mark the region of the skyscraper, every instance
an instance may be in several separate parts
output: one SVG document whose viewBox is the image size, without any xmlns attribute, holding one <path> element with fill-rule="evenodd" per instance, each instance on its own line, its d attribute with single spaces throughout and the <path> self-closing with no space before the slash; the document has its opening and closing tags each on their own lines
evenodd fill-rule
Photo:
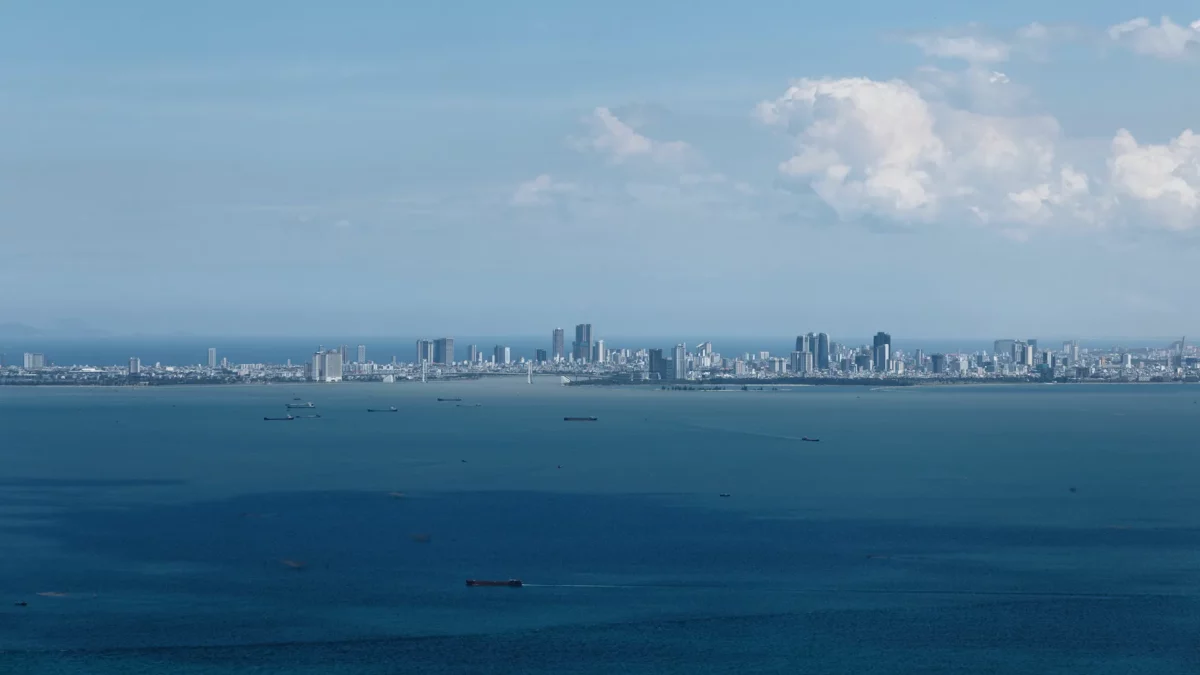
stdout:
<svg viewBox="0 0 1200 675">
<path fill-rule="evenodd" d="M 573 359 L 579 361 L 586 361 L 590 360 L 592 349 L 592 328 L 591 324 L 578 324 L 576 327 L 575 341 L 573 343 Z"/>
<path fill-rule="evenodd" d="M 45 358 L 43 353 L 24 353 L 23 364 L 25 370 L 38 370 L 45 367 Z"/>
<path fill-rule="evenodd" d="M 604 340 L 600 339 L 594 343 L 593 356 L 593 361 L 599 363 L 603 363 L 607 362 L 608 358 Z"/>
<path fill-rule="evenodd" d="M 131 357 L 129 360 L 129 375 L 136 375 L 140 374 L 141 363 L 139 357 Z"/>
<path fill-rule="evenodd" d="M 477 345 L 473 344 L 468 346 L 468 359 L 469 363 L 474 364 L 480 360 L 479 355 L 479 351 Z"/>
<path fill-rule="evenodd" d="M 494 348 L 494 362 L 498 365 L 508 365 L 511 361 L 511 351 L 509 347 L 500 345 L 496 345 Z"/>
<path fill-rule="evenodd" d="M 366 345 L 359 344 L 357 348 L 357 363 L 366 363 Z"/>
<path fill-rule="evenodd" d="M 815 352 L 816 356 L 816 370 L 825 371 L 830 369 L 830 342 L 828 334 L 822 332 L 817 335 L 817 343 Z"/>
<path fill-rule="evenodd" d="M 809 352 L 815 351 L 815 346 L 812 339 L 813 335 L 811 333 L 807 335 L 800 335 L 796 337 L 795 351 L 798 352 L 811 351 Z"/>
<path fill-rule="evenodd" d="M 548 355 L 546 349 L 535 349 L 535 361 L 540 364 L 546 362 Z"/>
<path fill-rule="evenodd" d="M 873 359 L 876 372 L 887 372 L 891 354 L 891 336 L 883 332 L 879 332 L 874 336 L 873 347 Z"/>
<path fill-rule="evenodd" d="M 426 339 L 416 341 L 416 363 L 428 362 L 432 362 L 434 357 L 433 350 L 433 341 Z"/>
<path fill-rule="evenodd" d="M 342 363 L 349 363 L 348 352 L 348 348 L 346 344 L 341 344 L 338 351 Z"/>
<path fill-rule="evenodd" d="M 207 360 L 209 369 L 215 369 L 217 364 L 216 348 L 208 347 Z"/>
<path fill-rule="evenodd" d="M 306 366 L 306 375 L 312 382 L 338 382 L 342 381 L 343 362 L 341 358 L 341 350 L 332 350 L 314 352 L 311 363 Z"/>
<path fill-rule="evenodd" d="M 453 354 L 454 350 L 454 339 L 447 337 L 445 338 L 440 338 L 434 341 L 433 355 L 432 362 L 437 364 L 448 365 L 454 362 Z"/>
<path fill-rule="evenodd" d="M 554 361 L 561 361 L 565 356 L 564 330 L 561 328 L 554 328 L 552 335 L 552 339 L 551 356 Z"/>
<path fill-rule="evenodd" d="M 687 380 L 686 346 L 683 344 L 679 344 L 674 349 L 674 379 L 679 380 Z"/>
<path fill-rule="evenodd" d="M 946 371 L 946 356 L 943 354 L 933 354 L 930 358 L 932 374 L 944 374 Z"/>
<path fill-rule="evenodd" d="M 657 379 L 669 379 L 665 367 L 663 353 L 663 349 L 650 349 L 648 352 L 648 373 L 653 380 L 657 374 Z"/>
<path fill-rule="evenodd" d="M 794 373 L 799 374 L 807 374 L 813 372 L 814 362 L 813 353 L 808 351 L 793 351 L 791 355 L 791 367 Z"/>
</svg>

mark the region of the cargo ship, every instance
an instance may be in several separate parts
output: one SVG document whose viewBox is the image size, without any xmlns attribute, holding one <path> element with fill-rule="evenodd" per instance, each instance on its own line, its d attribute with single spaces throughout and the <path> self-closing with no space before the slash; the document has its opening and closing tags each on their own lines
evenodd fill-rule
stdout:
<svg viewBox="0 0 1200 675">
<path fill-rule="evenodd" d="M 398 409 L 394 406 L 390 406 L 389 408 L 383 409 L 376 409 L 368 408 L 367 412 L 373 413 L 380 412 L 398 412 Z"/>
<path fill-rule="evenodd" d="M 286 408 L 290 409 L 309 408 L 315 408 L 315 405 L 311 402 L 307 402 L 305 403 L 292 403 L 286 404 Z"/>
<path fill-rule="evenodd" d="M 564 421 L 598 421 L 598 417 L 591 416 L 573 417 L 567 416 L 569 417 L 563 417 Z"/>
<path fill-rule="evenodd" d="M 454 397 L 456 398 L 437 398 L 438 403 L 439 402 L 458 402 L 463 400 L 460 398 Z"/>
<path fill-rule="evenodd" d="M 291 415 L 288 415 L 284 417 L 263 417 L 264 421 L 290 421 L 295 419 L 295 417 Z"/>
<path fill-rule="evenodd" d="M 501 580 L 478 580 L 468 579 L 465 586 L 472 587 L 513 587 L 515 588 L 523 586 L 523 582 L 517 579 Z"/>
<path fill-rule="evenodd" d="M 818 442 L 821 440 L 818 438 L 802 437 L 801 441 L 808 442 Z"/>
</svg>

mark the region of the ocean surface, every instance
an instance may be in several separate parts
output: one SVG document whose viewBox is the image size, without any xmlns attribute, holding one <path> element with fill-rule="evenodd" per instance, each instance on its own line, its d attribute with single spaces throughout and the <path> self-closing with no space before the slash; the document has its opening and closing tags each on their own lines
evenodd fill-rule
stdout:
<svg viewBox="0 0 1200 675">
<path fill-rule="evenodd" d="M 1200 387 L 1185 385 L 1076 385 L 901 388 L 812 387 L 773 392 L 669 392 L 646 388 L 560 387 L 554 378 L 511 378 L 458 383 L 126 388 L 0 388 L 0 673 L 162 674 L 363 673 L 978 673 L 1195 674 L 1200 672 Z M 320 418 L 265 423 L 295 397 L 314 402 Z M 466 588 L 465 578 L 523 579 L 524 588 Z M 572 415 L 595 415 L 597 422 L 565 423 Z M 366 413 L 395 404 L 397 413 Z"/>
</svg>

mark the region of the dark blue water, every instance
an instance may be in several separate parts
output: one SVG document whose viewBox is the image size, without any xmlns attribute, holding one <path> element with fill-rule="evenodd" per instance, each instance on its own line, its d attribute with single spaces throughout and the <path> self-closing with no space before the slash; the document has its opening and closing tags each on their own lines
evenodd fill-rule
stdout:
<svg viewBox="0 0 1200 675">
<path fill-rule="evenodd" d="M 548 378 L 531 385 L 511 381 L 435 384 L 113 389 L 0 389 L 0 673 L 392 673 L 396 672 L 671 673 L 797 672 L 1190 673 L 1200 672 L 1200 462 L 1192 435 L 1200 415 L 1200 389 L 1174 385 L 918 388 L 879 391 L 809 388 L 788 392 L 672 392 L 558 387 Z M 294 395 L 317 402 L 321 419 L 269 422 Z M 523 578 L 525 588 L 465 588 L 468 578 Z M 563 423 L 563 415 L 597 415 L 597 423 Z M 434 400 L 459 395 L 468 408 Z M 364 412 L 396 404 L 399 414 Z"/>
</svg>

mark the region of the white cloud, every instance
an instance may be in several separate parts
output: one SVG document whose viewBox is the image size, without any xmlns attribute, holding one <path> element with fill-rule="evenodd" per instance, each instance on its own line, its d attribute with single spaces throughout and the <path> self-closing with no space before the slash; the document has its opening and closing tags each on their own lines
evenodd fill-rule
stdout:
<svg viewBox="0 0 1200 675">
<path fill-rule="evenodd" d="M 1108 30 L 1108 35 L 1111 40 L 1130 49 L 1139 54 L 1165 59 L 1181 59 L 1196 53 L 1197 47 L 1200 43 L 1200 19 L 1187 26 L 1174 23 L 1170 18 L 1163 16 L 1157 26 L 1144 16 L 1111 26 Z"/>
<path fill-rule="evenodd" d="M 1149 216 L 1148 224 L 1179 231 L 1200 227 L 1200 137 L 1188 129 L 1166 144 L 1139 144 L 1127 130 L 1120 129 L 1112 142 L 1112 154 L 1109 162 L 1110 182 L 1116 192 L 1144 209 Z"/>
<path fill-rule="evenodd" d="M 909 41 L 920 49 L 928 56 L 947 59 L 959 59 L 973 63 L 997 63 L 1007 61 L 1010 56 L 1010 47 L 1007 43 L 994 39 L 975 35 L 925 34 L 912 37 Z"/>
<path fill-rule="evenodd" d="M 871 215 L 904 222 L 919 222 L 963 218 L 1012 227 L 1038 225 L 1057 216 L 1078 213 L 1089 190 L 1088 177 L 1056 160 L 1055 148 L 1059 132 L 1057 121 L 1050 117 L 984 115 L 926 99 L 915 87 L 901 80 L 877 81 L 865 78 L 800 79 L 778 99 L 761 103 L 757 113 L 767 123 L 788 127 L 795 132 L 796 155 L 779 166 L 781 173 L 804 181 L 845 219 Z"/>
<path fill-rule="evenodd" d="M 621 163 L 632 158 L 645 158 L 658 163 L 672 164 L 684 161 L 690 153 L 690 147 L 685 143 L 677 141 L 670 142 L 658 141 L 643 135 L 621 120 L 606 107 L 598 107 L 585 120 L 591 130 L 590 136 L 577 142 L 578 147 L 606 155 L 613 163 Z"/>
<path fill-rule="evenodd" d="M 515 206 L 532 206 L 548 204 L 554 195 L 575 191 L 575 185 L 563 182 L 557 182 L 549 174 L 542 174 L 519 185 L 511 198 L 510 203 Z"/>
</svg>

